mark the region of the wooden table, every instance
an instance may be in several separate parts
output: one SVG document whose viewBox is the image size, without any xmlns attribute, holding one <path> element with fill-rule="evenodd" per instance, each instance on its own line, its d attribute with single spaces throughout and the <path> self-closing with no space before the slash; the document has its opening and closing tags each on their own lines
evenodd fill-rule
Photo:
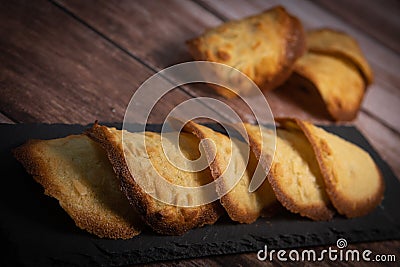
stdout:
<svg viewBox="0 0 400 267">
<path fill-rule="evenodd" d="M 126 1 L 83 1 L 79 0 L 61 1 L 18 1 L 0 1 L 0 123 L 73 123 L 86 124 L 96 121 L 121 122 L 129 99 L 138 86 L 154 73 L 168 66 L 192 59 L 185 46 L 185 41 L 203 32 L 205 28 L 215 26 L 225 21 L 257 13 L 272 6 L 281 3 L 292 13 L 300 18 L 306 28 L 328 27 L 342 30 L 354 36 L 359 42 L 375 73 L 375 83 L 369 87 L 358 117 L 352 124 L 356 125 L 400 178 L 400 74 L 400 2 L 393 0 L 383 2 L 354 0 L 350 1 L 340 0 L 305 1 L 245 0 L 215 1 L 210 0 Z M 307 93 L 299 94 L 294 102 L 289 88 L 284 87 L 266 94 L 275 116 L 295 116 L 320 123 L 332 123 L 324 113 L 312 110 L 307 102 Z M 157 106 L 150 119 L 151 123 L 161 122 L 170 109 L 188 99 L 200 96 L 211 96 L 222 99 L 209 90 L 201 90 L 188 84 L 170 92 Z M 259 265 L 254 252 L 249 254 L 231 255 L 164 263 L 168 265 L 180 263 L 187 265 Z M 377 253 L 395 254 L 400 261 L 399 240 L 351 245 L 358 248 L 368 248 Z M 235 100 L 225 101 L 245 117 L 247 110 Z"/>
</svg>

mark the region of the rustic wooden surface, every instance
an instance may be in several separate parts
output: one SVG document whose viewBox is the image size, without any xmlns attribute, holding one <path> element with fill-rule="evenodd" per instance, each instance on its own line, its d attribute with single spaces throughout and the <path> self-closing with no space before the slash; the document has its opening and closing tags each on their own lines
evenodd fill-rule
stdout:
<svg viewBox="0 0 400 267">
<path fill-rule="evenodd" d="M 132 94 L 143 81 L 162 68 L 192 60 L 185 46 L 185 41 L 203 32 L 205 28 L 215 26 L 225 21 L 257 13 L 276 4 L 282 4 L 292 13 L 300 18 L 307 29 L 322 27 L 336 28 L 352 34 L 359 42 L 375 73 L 375 83 L 369 87 L 358 118 L 352 123 L 358 127 L 400 178 L 400 77 L 398 73 L 400 66 L 400 3 L 395 0 L 382 2 L 354 0 L 350 1 L 311 1 L 241 0 L 219 1 L 206 0 L 130 1 L 82 1 L 78 0 L 36 1 L 18 1 L 0 1 L 0 123 L 42 122 L 47 123 L 91 123 L 95 120 L 121 123 L 127 105 Z M 309 94 L 303 91 L 293 92 L 289 85 L 265 94 L 275 116 L 296 116 L 321 123 L 331 123 L 323 108 L 311 104 Z M 192 97 L 211 96 L 225 102 L 234 108 L 245 119 L 252 120 L 248 109 L 238 100 L 225 100 L 217 96 L 208 87 L 187 85 L 172 91 L 159 102 L 150 118 L 151 123 L 161 122 L 166 114 L 176 105 Z M 181 265 L 198 266 L 210 266 L 233 265 L 237 266 L 271 264 L 258 262 L 255 253 L 249 253 L 171 262 L 164 262 L 163 266 Z M 377 253 L 394 253 L 400 260 L 399 241 L 386 241 L 352 245 L 358 248 L 367 248 Z"/>
<path fill-rule="evenodd" d="M 338 17 L 343 19 L 347 23 L 349 23 L 353 26 L 365 32 L 375 39 L 389 48 L 394 50 L 396 53 L 400 53 L 400 37 L 398 33 L 400 32 L 400 2 L 396 0 L 372 1 L 366 5 L 365 1 L 359 0 L 346 1 L 342 0 L 331 1 L 327 0 L 314 1 L 314 3 L 323 7 L 335 14 Z M 357 13 L 353 14 L 356 9 Z"/>
</svg>

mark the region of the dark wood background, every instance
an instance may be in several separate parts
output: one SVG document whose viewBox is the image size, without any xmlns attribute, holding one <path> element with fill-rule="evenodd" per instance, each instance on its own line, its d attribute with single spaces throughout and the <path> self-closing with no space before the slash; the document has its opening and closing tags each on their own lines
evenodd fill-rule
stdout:
<svg viewBox="0 0 400 267">
<path fill-rule="evenodd" d="M 218 25 L 224 21 L 258 13 L 279 3 L 301 19 L 306 29 L 328 27 L 342 30 L 354 36 L 359 42 L 374 71 L 375 81 L 368 89 L 358 118 L 352 122 L 365 136 L 400 178 L 400 74 L 400 4 L 399 0 L 377 1 L 347 0 L 291 1 L 259 0 L 237 0 L 221 1 L 205 0 L 95 1 L 68 0 L 8 1 L 2 0 L 0 6 L 0 123 L 73 123 L 86 124 L 96 121 L 121 122 L 130 97 L 143 81 L 162 68 L 193 59 L 184 45 L 185 41 L 202 33 L 205 28 Z M 275 116 L 294 116 L 320 123 L 332 123 L 322 106 L 316 105 L 307 91 L 293 91 L 292 86 L 286 85 L 266 95 Z M 150 123 L 160 123 L 168 112 L 176 105 L 188 99 L 199 96 L 211 96 L 222 100 L 233 107 L 244 118 L 250 118 L 248 111 L 239 100 L 223 100 L 207 88 L 187 85 L 172 91 L 162 99 L 150 117 Z M 258 262 L 255 253 L 249 253 L 161 263 L 165 265 L 213 266 L 230 265 L 240 266 L 270 264 Z M 355 248 L 367 248 L 376 253 L 395 254 L 400 261 L 399 240 L 350 245 Z"/>
</svg>

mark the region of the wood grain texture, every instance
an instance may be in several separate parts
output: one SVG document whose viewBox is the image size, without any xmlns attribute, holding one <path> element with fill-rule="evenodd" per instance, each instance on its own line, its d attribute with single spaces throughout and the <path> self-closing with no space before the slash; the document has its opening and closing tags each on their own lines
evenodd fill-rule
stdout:
<svg viewBox="0 0 400 267">
<path fill-rule="evenodd" d="M 399 134 L 400 122 L 400 117 L 396 114 L 400 114 L 400 91 L 388 90 L 384 90 L 383 87 L 384 81 L 378 85 L 378 78 L 377 81 L 369 87 L 364 97 L 361 109 L 372 116 L 381 121 L 388 127 L 394 130 Z M 389 89 L 389 86 L 385 87 Z"/>
<path fill-rule="evenodd" d="M 364 113 L 361 113 L 355 121 L 354 123 L 380 155 L 390 166 L 398 179 L 400 180 L 400 164 L 399 166 L 400 150 L 398 149 L 400 142 L 400 137 L 398 133 L 393 131 L 389 129 L 383 124 Z"/>
<path fill-rule="evenodd" d="M 104 0 L 96 1 L 76 1 L 57 1 L 57 3 L 92 27 L 101 34 L 109 38 L 123 49 L 152 69 L 158 71 L 166 67 L 179 63 L 191 61 L 192 59 L 185 45 L 185 41 L 198 35 L 206 28 L 218 25 L 220 20 L 196 4 L 190 1 L 171 0 L 167 1 L 126 1 L 112 2 Z M 196 85 L 198 86 L 184 85 L 182 90 L 193 96 L 210 96 L 226 103 L 239 112 L 244 119 L 250 112 L 241 101 L 225 101 L 222 97 L 217 97 L 215 93 L 206 86 Z M 227 119 L 231 118 L 230 114 L 222 113 Z M 210 104 L 211 109 L 218 110 L 215 105 Z"/>
<path fill-rule="evenodd" d="M 343 20 L 348 24 L 353 26 L 373 37 L 374 37 L 375 41 L 383 44 L 395 51 L 396 53 L 400 53 L 400 2 L 396 0 L 374 1 L 369 1 L 367 5 L 365 1 L 359 0 L 354 0 L 350 1 L 340 0 L 333 1 L 327 0 L 317 0 L 319 1 L 312 0 L 313 3 L 324 8 Z"/>
<path fill-rule="evenodd" d="M 241 0 L 223 1 L 201 0 L 196 0 L 201 5 L 223 19 L 237 19 L 257 13 L 276 5 L 282 5 L 286 7 L 289 12 L 297 16 L 303 23 L 306 29 L 325 27 L 341 30 L 350 34 L 356 38 L 365 54 L 368 60 L 371 64 L 375 74 L 375 84 L 369 88 L 369 92 L 365 98 L 363 109 L 374 115 L 376 117 L 386 122 L 387 125 L 399 132 L 400 132 L 399 118 L 396 114 L 400 114 L 400 91 L 398 85 L 400 81 L 397 71 L 400 67 L 400 56 L 391 50 L 379 43 L 369 36 L 341 20 L 325 10 L 308 1 L 297 2 L 293 1 L 263 0 L 251 0 L 245 1 Z M 382 112 L 376 105 L 383 106 L 390 112 Z M 380 94 L 380 99 L 376 100 L 374 96 Z M 374 101 L 375 105 L 367 105 Z M 358 12 L 353 12 L 356 17 Z M 373 94 L 372 91 L 378 91 Z"/>
<path fill-rule="evenodd" d="M 91 123 L 97 120 L 115 122 L 121 122 L 127 105 L 131 96 L 141 83 L 154 73 L 153 72 L 114 46 L 49 2 L 43 1 L 37 3 L 22 1 L 1 1 L 0 13 L 1 36 L 8 36 L 0 39 L 0 87 L 0 110 L 21 122 L 38 122 Z M 161 122 L 162 117 L 173 107 L 183 101 L 189 99 L 188 95 L 179 90 L 175 90 L 163 98 L 153 113 L 151 122 Z"/>
<path fill-rule="evenodd" d="M 58 1 L 59 4 L 102 34 L 111 38 L 114 42 L 142 60 L 145 64 L 156 70 L 173 64 L 192 60 L 188 50 L 185 45 L 185 41 L 199 35 L 207 28 L 221 24 L 222 20 L 195 3 L 188 1 L 149 1 L 143 2 L 121 1 L 117 3 L 112 3 L 108 1 L 96 1 L 96 8 L 93 8 L 94 1 L 73 1 Z M 314 105 L 309 100 L 309 95 L 287 85 L 284 89 L 266 94 L 267 99 L 275 116 L 287 116 L 295 114 L 299 117 L 319 122 L 326 121 L 330 118 L 321 105 Z M 218 95 L 207 86 L 191 85 L 185 85 L 184 90 L 194 97 L 202 96 L 215 98 L 228 105 L 239 114 L 242 119 L 248 122 L 254 122 L 254 118 L 250 109 L 239 99 L 226 100 Z M 252 105 L 253 109 L 261 111 L 266 108 L 262 105 Z M 220 109 L 214 105 L 209 106 L 216 110 Z M 230 117 L 230 114 L 222 114 L 226 117 Z M 255 97 L 253 100 L 257 102 Z"/>
<path fill-rule="evenodd" d="M 257 258 L 257 253 L 243 253 L 245 254 L 240 254 L 209 257 L 200 261 L 197 259 L 191 259 L 148 264 L 140 265 L 144 267 L 153 267 L 158 266 L 162 267 L 173 266 L 209 266 L 213 267 L 228 266 L 298 266 L 300 262 L 289 262 L 291 261 L 284 262 L 277 260 L 276 253 L 273 262 L 267 261 L 260 262 Z M 354 244 L 349 244 L 347 249 L 352 250 L 356 249 L 360 251 L 368 250 L 372 250 L 371 258 L 377 255 L 394 255 L 400 245 L 400 241 L 389 241 L 387 242 L 373 242 Z M 325 261 L 313 262 L 301 262 L 301 266 L 361 266 L 366 264 L 366 262 L 352 262 L 350 261 L 346 262 L 323 260 Z M 317 256 L 321 251 L 329 248 L 328 247 L 316 247 L 312 248 L 317 252 Z M 396 262 L 390 262 L 380 263 L 384 266 L 396 266 L 398 258 Z M 332 249 L 336 248 L 336 244 L 332 244 Z M 290 250 L 285 250 L 287 256 Z M 298 249 L 299 252 L 303 251 L 305 249 Z M 325 253 L 326 259 L 329 257 Z"/>
<path fill-rule="evenodd" d="M 58 3 L 86 22 L 94 28 L 114 41 L 147 64 L 156 69 L 160 69 L 174 64 L 192 60 L 185 46 L 185 41 L 200 34 L 204 28 L 218 25 L 220 20 L 191 1 L 170 0 L 166 1 L 129 1 L 125 0 L 114 2 L 103 0 L 97 1 L 93 0 L 83 1 L 75 0 L 69 1 L 57 0 Z"/>
</svg>

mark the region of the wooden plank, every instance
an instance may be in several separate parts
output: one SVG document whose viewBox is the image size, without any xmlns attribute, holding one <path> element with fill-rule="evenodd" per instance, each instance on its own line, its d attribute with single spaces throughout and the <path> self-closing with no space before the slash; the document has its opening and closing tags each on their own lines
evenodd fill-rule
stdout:
<svg viewBox="0 0 400 267">
<path fill-rule="evenodd" d="M 399 146 L 400 142 L 400 138 L 399 134 L 389 129 L 380 123 L 364 113 L 361 113 L 356 120 L 355 124 L 366 137 L 368 140 L 377 151 L 384 160 L 388 163 L 399 180 L 400 180 L 400 167 L 399 163 L 400 155 L 400 151 Z"/>
<path fill-rule="evenodd" d="M 185 41 L 203 32 L 205 28 L 212 27 L 220 24 L 221 20 L 193 2 L 172 0 L 173 1 L 147 1 L 143 2 L 121 1 L 114 3 L 107 1 L 85 1 L 58 1 L 65 9 L 81 19 L 101 34 L 110 38 L 114 42 L 133 56 L 141 60 L 150 67 L 157 70 L 173 64 L 191 60 L 189 53 L 185 45 Z M 326 112 L 317 113 L 309 110 L 309 102 L 294 101 L 287 96 L 298 93 L 288 90 L 283 90 L 266 96 L 270 100 L 272 112 L 277 116 L 286 116 L 296 114 L 300 117 L 315 120 L 327 120 Z M 184 90 L 193 96 L 203 96 L 215 98 L 230 106 L 246 121 L 253 122 L 252 113 L 240 99 L 226 100 L 216 94 L 206 86 L 183 86 Z M 252 108 L 259 110 L 265 109 L 265 107 L 256 105 Z M 299 99 L 309 99 L 299 96 Z M 210 108 L 218 109 L 214 105 Z"/>
<path fill-rule="evenodd" d="M 121 1 L 114 3 L 104 1 L 58 1 L 57 3 L 70 12 L 81 19 L 96 31 L 110 39 L 128 53 L 156 71 L 171 65 L 191 60 L 191 57 L 185 45 L 185 41 L 201 33 L 207 27 L 211 27 L 219 24 L 220 20 L 191 1 L 181 1 L 177 0 L 165 1 L 147 1 L 143 2 L 127 1 Z M 217 96 L 205 86 L 194 86 L 188 85 L 182 87 L 187 93 L 193 96 L 207 96 L 218 99 L 228 104 L 244 118 L 249 117 L 249 111 L 240 100 L 226 101 L 222 98 Z M 215 105 L 209 104 L 210 109 L 218 110 Z M 229 119 L 230 115 L 226 113 L 221 114 Z M 97 8 L 92 8 L 94 4 Z"/>
<path fill-rule="evenodd" d="M 257 258 L 257 253 L 245 253 L 243 254 L 239 254 L 215 256 L 202 259 L 190 259 L 175 261 L 170 261 L 159 263 L 144 264 L 143 267 L 153 267 L 160 266 L 164 267 L 175 266 L 209 266 L 213 267 L 228 266 L 283 266 L 292 265 L 287 262 L 279 261 L 275 254 L 273 262 L 267 261 L 260 262 Z M 398 249 L 400 245 L 400 241 L 385 241 L 383 242 L 372 242 L 355 244 L 351 244 L 346 248 L 349 250 L 354 250 L 356 249 L 360 251 L 368 250 L 372 251 L 371 258 L 377 255 L 396 255 L 397 260 L 399 256 Z M 302 262 L 302 265 L 311 266 L 332 266 L 333 261 L 329 261 L 328 256 L 326 256 L 324 261 L 318 261 L 318 263 L 312 262 Z M 316 247 L 312 248 L 319 256 L 323 249 L 328 249 L 328 246 L 324 247 Z M 361 266 L 366 265 L 364 261 L 350 263 L 351 266 Z M 340 266 L 348 266 L 349 262 L 344 263 L 337 260 L 333 263 Z M 298 249 L 300 254 L 304 249 Z M 287 256 L 290 250 L 285 250 Z M 332 244 L 332 248 L 336 247 Z M 294 265 L 295 262 L 290 262 Z"/>
<path fill-rule="evenodd" d="M 366 111 L 369 114 L 371 114 L 378 119 L 383 122 L 390 128 L 394 129 L 399 135 L 400 121 L 400 116 L 397 115 L 400 114 L 400 92 L 395 92 L 391 90 L 384 90 L 376 83 L 370 86 L 367 91 L 362 104 L 362 110 Z"/>
<path fill-rule="evenodd" d="M 190 60 L 190 55 L 185 47 L 184 42 L 202 32 L 205 28 L 215 26 L 222 21 L 192 3 L 185 1 L 164 1 L 160 2 L 148 1 L 142 3 L 123 1 L 112 4 L 108 1 L 96 1 L 97 8 L 92 8 L 94 4 L 90 1 L 59 1 L 60 4 L 104 35 L 109 36 L 113 41 L 150 66 L 157 70 L 163 67 L 176 63 Z M 241 17 L 258 12 L 277 3 L 273 1 L 251 2 L 245 3 L 235 0 L 228 3 L 221 1 L 209 1 L 202 5 L 215 6 L 221 13 L 230 18 Z M 377 117 L 381 117 L 392 127 L 400 131 L 400 127 L 394 114 L 399 105 L 389 106 L 392 112 L 381 116 L 376 109 L 365 107 L 368 111 Z M 289 109 L 292 105 L 287 103 L 288 98 L 274 96 L 275 92 L 270 96 L 278 102 L 271 104 L 273 112 L 281 114 L 275 110 L 287 110 L 289 114 L 295 114 Z M 216 96 L 204 90 L 197 90 L 190 86 L 184 86 L 185 90 L 190 94 L 196 96 Z M 245 117 L 250 116 L 245 107 L 235 101 L 226 101 Z M 302 14 L 308 24 L 315 25 L 319 20 L 309 21 L 309 14 L 304 12 Z M 393 83 L 389 82 L 389 86 L 382 87 L 397 92 Z M 314 118 L 313 114 L 303 110 L 306 118 Z M 158 20 L 151 20 L 149 14 L 153 14 Z M 393 78 L 397 77 L 389 73 L 384 73 Z M 391 102 L 397 102 L 397 98 L 391 98 Z M 306 2 L 305 5 L 310 5 L 315 9 L 311 3 Z M 391 81 L 386 76 L 384 81 Z M 377 81 L 384 80 L 377 77 Z M 296 8 L 292 3 L 292 9 Z"/>
<path fill-rule="evenodd" d="M 400 127 L 398 115 L 400 112 L 400 91 L 398 85 L 400 81 L 397 71 L 400 67 L 400 56 L 384 46 L 378 43 L 372 38 L 345 23 L 325 10 L 308 1 L 297 2 L 293 1 L 263 0 L 250 0 L 245 2 L 241 0 L 223 1 L 198 0 L 199 4 L 223 18 L 228 19 L 236 19 L 260 12 L 273 6 L 281 4 L 287 8 L 289 12 L 299 17 L 307 29 L 323 27 L 335 28 L 347 32 L 356 38 L 360 44 L 368 60 L 371 64 L 375 74 L 375 84 L 369 88 L 369 92 L 366 97 L 366 104 L 362 105 L 365 110 L 382 120 L 388 125 L 400 133 Z M 376 107 L 377 105 L 381 107 L 385 106 L 387 113 Z M 375 98 L 376 94 L 381 96 L 379 102 Z M 368 105 L 374 101 L 376 105 Z M 354 17 L 358 13 L 354 11 Z"/>
<path fill-rule="evenodd" d="M 179 63 L 192 60 L 184 44 L 186 40 L 201 33 L 204 28 L 218 25 L 221 21 L 191 1 L 170 0 L 166 1 L 122 1 L 114 2 L 103 0 L 97 1 L 93 0 L 83 1 L 76 0 L 68 1 L 59 0 L 55 1 L 83 20 L 98 31 L 111 39 L 127 50 L 133 55 L 141 59 L 151 66 L 156 69 L 161 69 Z"/>
<path fill-rule="evenodd" d="M 314 0 L 313 3 L 322 7 L 328 10 L 332 13 L 341 18 L 348 24 L 352 25 L 361 30 L 374 37 L 376 41 L 380 42 L 392 49 L 397 53 L 400 53 L 400 2 L 396 0 L 376 1 L 370 1 L 366 2 L 361 0 L 351 0 L 353 1 L 339 0 L 334 1 L 326 0 L 320 0 L 316 1 Z"/>
<path fill-rule="evenodd" d="M 49 2 L 45 1 L 38 2 L 22 1 L 2 1 L 0 9 L 0 34 L 8 38 L 0 38 L 0 79 L 1 83 L 0 98 L 0 110 L 21 122 L 38 122 L 91 123 L 97 120 L 113 122 L 121 122 L 127 105 L 131 96 L 138 86 L 154 73 L 139 62 L 128 56 L 123 52 Z M 188 95 L 179 90 L 175 90 L 160 101 L 150 121 L 153 123 L 160 122 L 170 109 L 182 101 L 189 99 Z"/>
</svg>

